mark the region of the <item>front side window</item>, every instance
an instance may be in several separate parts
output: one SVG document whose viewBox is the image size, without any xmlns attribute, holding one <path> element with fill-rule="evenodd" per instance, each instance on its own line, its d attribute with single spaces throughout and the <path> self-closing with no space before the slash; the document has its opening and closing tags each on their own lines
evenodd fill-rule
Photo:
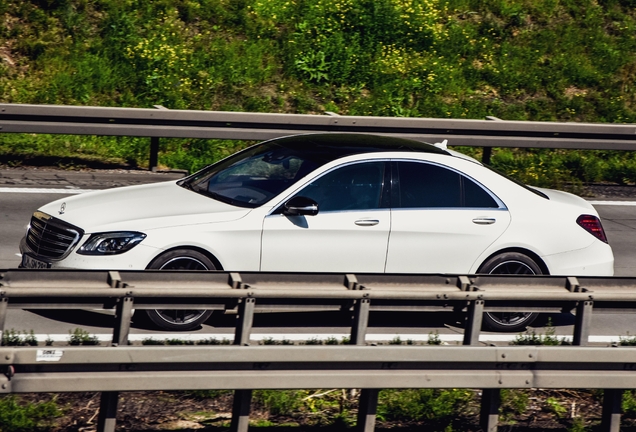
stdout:
<svg viewBox="0 0 636 432">
<path fill-rule="evenodd" d="M 348 165 L 333 170 L 313 181 L 295 195 L 309 198 L 317 202 L 320 212 L 331 211 L 366 210 L 386 207 L 383 202 L 387 195 L 384 191 L 385 162 L 367 162 Z"/>
<path fill-rule="evenodd" d="M 403 161 L 396 164 L 397 170 L 397 184 L 398 193 L 394 194 L 392 208 L 499 208 L 497 201 L 485 190 L 471 179 L 453 170 L 430 163 L 410 162 Z"/>
</svg>

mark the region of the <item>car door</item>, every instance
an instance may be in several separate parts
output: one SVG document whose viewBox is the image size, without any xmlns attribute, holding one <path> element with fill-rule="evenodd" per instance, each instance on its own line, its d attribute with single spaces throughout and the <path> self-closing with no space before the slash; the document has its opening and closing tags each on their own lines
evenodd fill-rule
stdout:
<svg viewBox="0 0 636 432">
<path fill-rule="evenodd" d="M 510 222 L 510 215 L 504 204 L 488 190 L 472 179 L 448 167 L 421 161 L 394 161 L 392 165 L 394 176 L 392 207 L 392 228 L 389 240 L 386 273 L 462 273 L 469 272 L 479 255 L 506 230 Z"/>
<path fill-rule="evenodd" d="M 282 214 L 282 205 L 264 218 L 262 241 L 261 271 L 357 272 L 384 272 L 387 245 L 391 219 L 388 184 L 385 180 L 388 161 L 365 161 L 340 166 L 320 176 L 303 187 L 294 197 L 305 197 L 318 203 L 318 214 L 311 216 L 290 216 Z"/>
</svg>

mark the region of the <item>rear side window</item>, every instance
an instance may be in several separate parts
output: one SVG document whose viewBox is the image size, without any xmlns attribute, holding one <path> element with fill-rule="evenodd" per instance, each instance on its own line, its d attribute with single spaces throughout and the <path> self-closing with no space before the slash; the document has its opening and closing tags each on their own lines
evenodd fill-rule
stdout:
<svg viewBox="0 0 636 432">
<path fill-rule="evenodd" d="M 497 201 L 482 187 L 469 178 L 453 170 L 433 164 L 426 163 L 401 161 L 394 164 L 397 188 L 394 188 L 392 208 L 499 208 Z"/>
</svg>

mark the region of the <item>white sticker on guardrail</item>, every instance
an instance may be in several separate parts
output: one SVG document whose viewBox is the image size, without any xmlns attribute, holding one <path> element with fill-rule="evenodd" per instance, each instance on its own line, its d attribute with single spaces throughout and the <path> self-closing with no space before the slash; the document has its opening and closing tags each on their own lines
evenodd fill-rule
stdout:
<svg viewBox="0 0 636 432">
<path fill-rule="evenodd" d="M 63 355 L 63 350 L 41 349 L 37 349 L 36 362 L 55 362 L 60 361 Z"/>
</svg>

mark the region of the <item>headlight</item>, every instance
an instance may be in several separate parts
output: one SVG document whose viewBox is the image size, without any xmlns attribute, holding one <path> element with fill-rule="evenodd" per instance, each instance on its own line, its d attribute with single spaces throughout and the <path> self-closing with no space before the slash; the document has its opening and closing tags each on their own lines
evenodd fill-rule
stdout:
<svg viewBox="0 0 636 432">
<path fill-rule="evenodd" d="M 137 232 L 111 232 L 109 233 L 102 233 L 92 234 L 88 240 L 82 246 L 77 253 L 85 255 L 111 255 L 123 253 L 131 249 L 145 238 L 145 234 Z"/>
</svg>

